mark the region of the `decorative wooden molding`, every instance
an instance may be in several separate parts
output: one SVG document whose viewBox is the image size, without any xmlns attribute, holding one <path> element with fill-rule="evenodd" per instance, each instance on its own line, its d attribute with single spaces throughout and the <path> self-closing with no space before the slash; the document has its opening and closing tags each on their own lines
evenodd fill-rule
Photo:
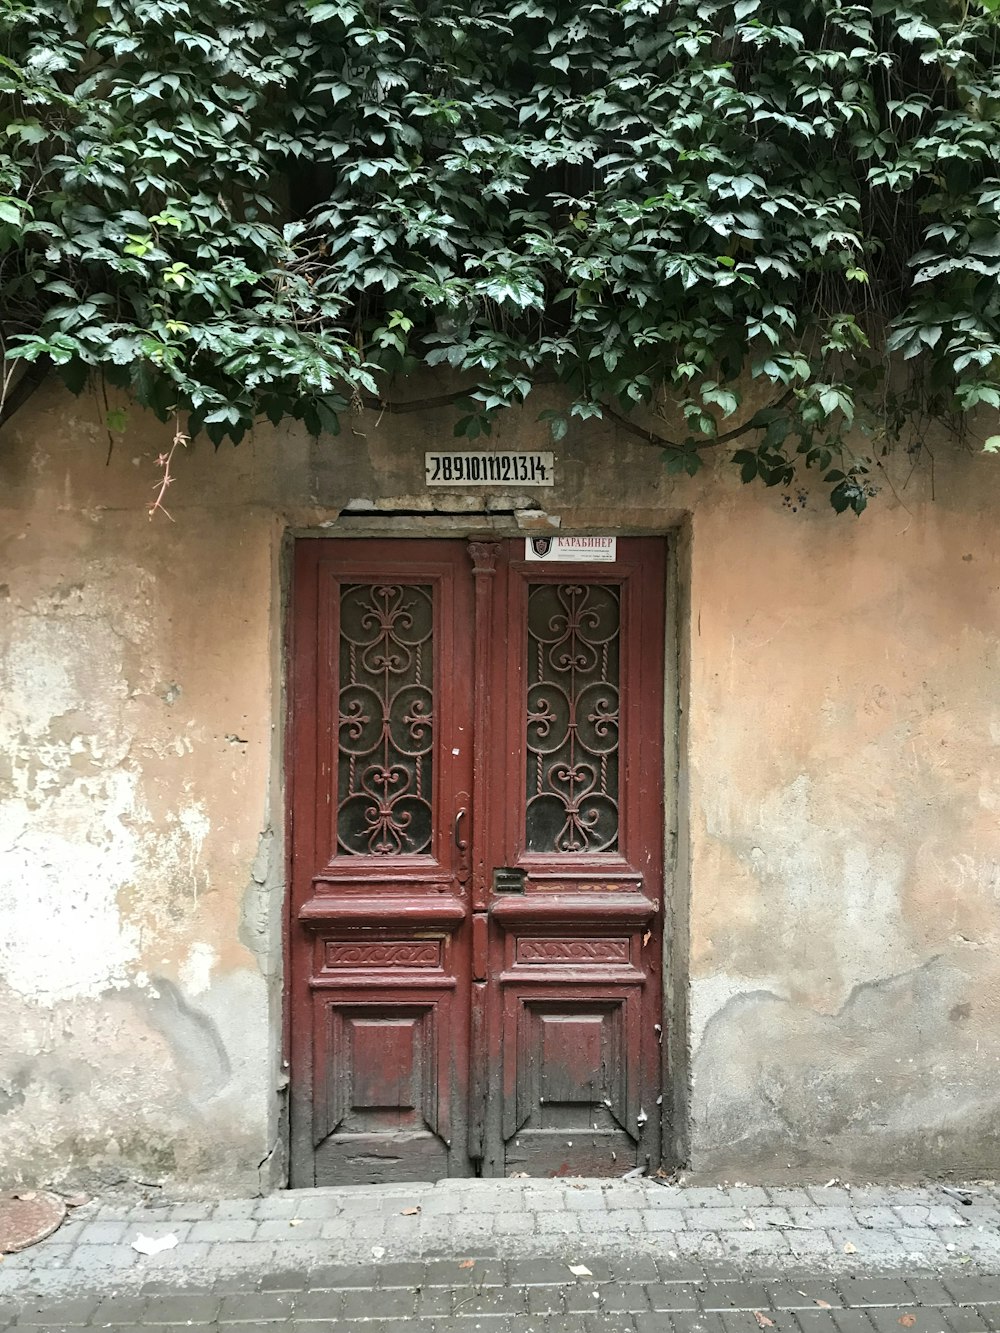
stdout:
<svg viewBox="0 0 1000 1333">
<path fill-rule="evenodd" d="M 403 941 L 359 942 L 325 941 L 324 968 L 329 969 L 361 969 L 438 968 L 441 962 L 441 940 L 425 941 Z"/>
<path fill-rule="evenodd" d="M 494 575 L 496 567 L 496 563 L 500 550 L 500 543 L 484 541 L 468 541 L 468 548 L 470 556 L 473 563 L 473 573 L 478 576 L 483 575 Z"/>
<path fill-rule="evenodd" d="M 516 961 L 523 964 L 575 964 L 598 965 L 622 963 L 629 964 L 629 941 L 628 937 L 608 938 L 538 938 L 522 937 L 517 940 Z"/>
</svg>

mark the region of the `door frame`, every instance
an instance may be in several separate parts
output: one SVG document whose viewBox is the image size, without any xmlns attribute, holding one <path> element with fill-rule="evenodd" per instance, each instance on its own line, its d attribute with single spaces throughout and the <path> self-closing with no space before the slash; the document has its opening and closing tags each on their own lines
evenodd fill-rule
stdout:
<svg viewBox="0 0 1000 1333">
<path fill-rule="evenodd" d="M 691 1056 L 690 1039 L 690 847 L 688 749 L 688 710 L 691 634 L 701 630 L 692 623 L 691 590 L 691 517 L 682 514 L 676 522 L 654 527 L 640 525 L 568 527 L 560 535 L 599 535 L 660 538 L 665 544 L 664 615 L 663 758 L 662 1031 L 668 1038 L 661 1043 L 661 1169 L 682 1169 L 689 1161 Z M 421 515 L 342 515 L 327 527 L 287 527 L 281 535 L 276 577 L 280 623 L 276 626 L 274 662 L 276 734 L 272 790 L 278 795 L 270 826 L 280 829 L 283 844 L 284 898 L 281 914 L 280 1063 L 275 1079 L 273 1171 L 275 1187 L 297 1188 L 291 1177 L 291 1118 L 289 1112 L 292 1028 L 291 995 L 293 821 L 298 775 L 291 761 L 295 723 L 292 682 L 296 651 L 292 597 L 295 547 L 301 542 L 352 540 L 390 541 L 419 539 L 492 542 L 523 539 L 530 534 L 499 515 L 484 522 L 485 515 Z"/>
</svg>

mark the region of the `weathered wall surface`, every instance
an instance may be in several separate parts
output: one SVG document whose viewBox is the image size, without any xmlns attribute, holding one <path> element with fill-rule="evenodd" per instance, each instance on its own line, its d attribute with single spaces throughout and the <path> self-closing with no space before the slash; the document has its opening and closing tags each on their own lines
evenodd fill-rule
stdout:
<svg viewBox="0 0 1000 1333">
<path fill-rule="evenodd" d="M 935 498 L 920 466 L 897 500 L 886 490 L 861 520 L 835 517 L 820 494 L 799 499 L 741 486 L 725 469 L 695 482 L 666 478 L 655 449 L 593 429 L 560 447 L 557 487 L 492 499 L 498 533 L 559 522 L 564 530 L 660 531 L 687 522 L 682 668 L 680 927 L 673 967 L 690 966 L 690 1031 L 670 1034 L 679 1052 L 689 1040 L 690 1160 L 695 1169 L 739 1177 L 817 1174 L 893 1176 L 937 1170 L 994 1171 L 1000 1158 L 1000 665 L 1000 564 L 995 537 L 1000 465 L 970 454 L 938 459 Z M 138 417 L 110 453 L 97 409 L 51 388 L 22 409 L 0 443 L 0 1123 L 0 1156 L 8 1180 L 147 1180 L 230 1190 L 271 1184 L 281 1173 L 281 922 L 283 895 L 281 636 L 283 543 L 288 532 L 481 532 L 483 500 L 424 491 L 422 450 L 451 442 L 451 420 L 366 416 L 336 441 L 263 431 L 236 450 L 199 445 L 178 455 L 167 503 L 175 522 L 145 516 L 168 429 Z M 500 446 L 550 447 L 531 418 L 505 426 Z M 379 519 L 377 509 L 426 510 L 435 503 L 453 516 Z"/>
</svg>

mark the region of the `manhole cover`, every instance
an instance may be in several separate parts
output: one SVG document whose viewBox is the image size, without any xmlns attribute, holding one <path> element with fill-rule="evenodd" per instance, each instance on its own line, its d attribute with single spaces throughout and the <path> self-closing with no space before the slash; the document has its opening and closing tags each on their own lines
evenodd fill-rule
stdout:
<svg viewBox="0 0 1000 1333">
<path fill-rule="evenodd" d="M 43 1240 L 58 1228 L 66 1216 L 66 1206 L 63 1200 L 57 1196 L 43 1191 L 25 1191 L 19 1195 L 14 1193 L 0 1194 L 0 1253 L 10 1253 L 20 1251 Z"/>
</svg>

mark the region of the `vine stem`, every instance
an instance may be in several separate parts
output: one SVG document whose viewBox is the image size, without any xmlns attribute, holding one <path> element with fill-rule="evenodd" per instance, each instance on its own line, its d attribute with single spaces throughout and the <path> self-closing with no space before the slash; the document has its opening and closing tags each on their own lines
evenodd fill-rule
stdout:
<svg viewBox="0 0 1000 1333">
<path fill-rule="evenodd" d="M 171 522 L 175 521 L 162 502 L 168 488 L 175 479 L 171 471 L 171 466 L 175 452 L 179 446 L 186 447 L 190 440 L 190 436 L 180 430 L 179 417 L 175 417 L 175 431 L 169 452 L 159 454 L 155 465 L 161 469 L 161 477 L 154 485 L 158 492 L 148 511 L 148 516 L 151 521 L 157 512 L 162 512 Z"/>
</svg>

